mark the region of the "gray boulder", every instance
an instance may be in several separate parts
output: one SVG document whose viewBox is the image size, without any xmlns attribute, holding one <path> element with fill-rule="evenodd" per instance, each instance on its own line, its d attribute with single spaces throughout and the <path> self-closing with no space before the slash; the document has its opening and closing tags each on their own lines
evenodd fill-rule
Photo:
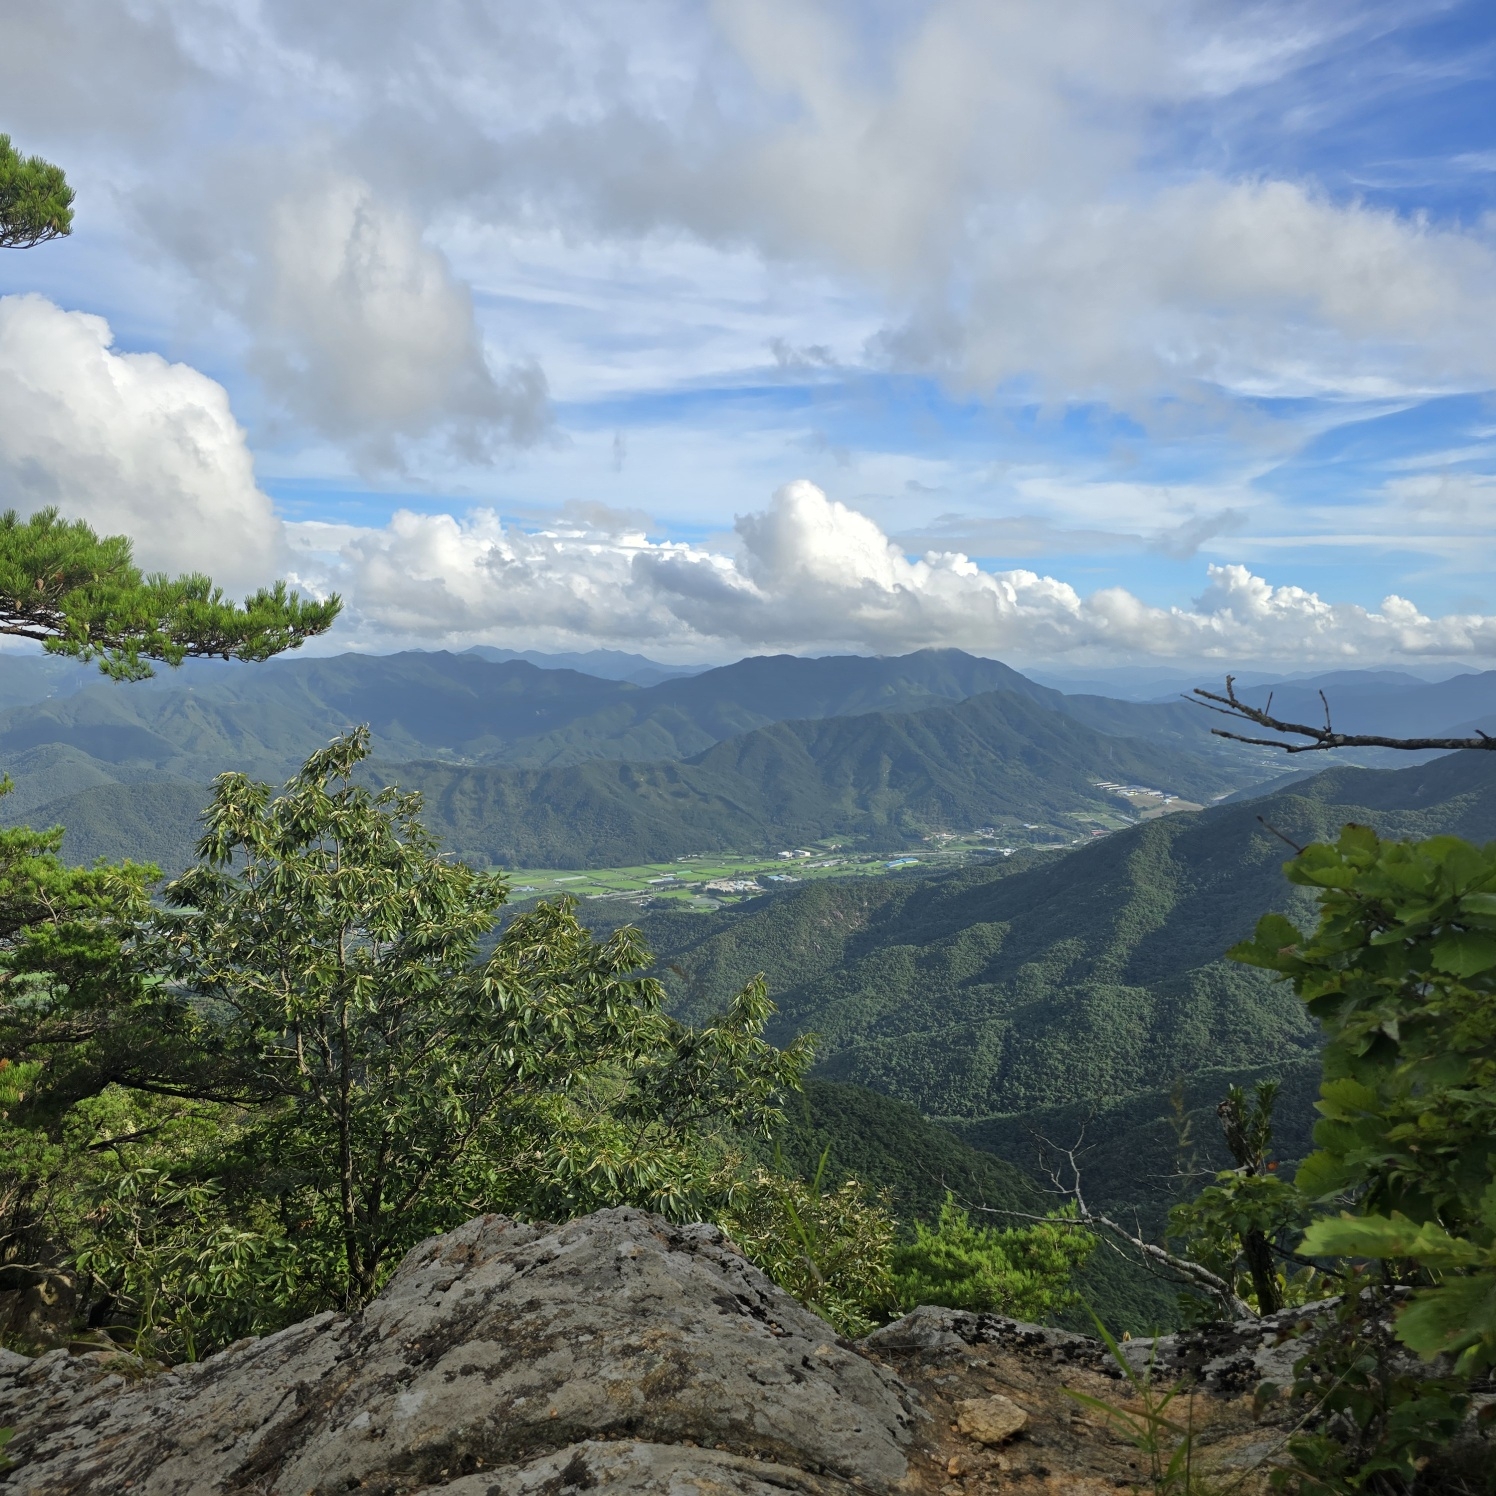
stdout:
<svg viewBox="0 0 1496 1496">
<path fill-rule="evenodd" d="M 520 1496 L 580 1489 L 656 1492 L 887 1491 L 905 1478 L 913 1413 L 903 1385 L 777 1288 L 711 1226 L 677 1227 L 644 1212 L 618 1208 L 555 1227 L 535 1227 L 488 1215 L 413 1249 L 383 1293 L 358 1316 L 323 1314 L 265 1339 L 246 1341 L 202 1362 L 154 1375 L 131 1357 L 110 1353 L 0 1358 L 0 1425 L 15 1427 L 0 1488 L 8 1496 L 115 1496 L 308 1496 L 356 1489 L 385 1496 L 441 1491 L 457 1496 Z"/>
</svg>

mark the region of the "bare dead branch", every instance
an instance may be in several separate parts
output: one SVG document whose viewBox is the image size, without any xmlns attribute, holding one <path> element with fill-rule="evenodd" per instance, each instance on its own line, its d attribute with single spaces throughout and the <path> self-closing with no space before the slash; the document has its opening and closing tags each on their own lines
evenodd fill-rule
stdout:
<svg viewBox="0 0 1496 1496">
<path fill-rule="evenodd" d="M 1304 847 L 1296 843 L 1284 833 L 1272 825 L 1259 815 L 1255 818 L 1265 829 L 1282 841 L 1300 855 L 1305 851 Z"/>
<path fill-rule="evenodd" d="M 1236 1294 L 1229 1283 L 1202 1265 L 1177 1255 L 1141 1237 L 1141 1229 L 1131 1232 L 1107 1215 L 1093 1212 L 1085 1202 L 1081 1186 L 1081 1172 L 1078 1160 L 1084 1137 L 1084 1127 L 1076 1142 L 1066 1149 L 1037 1133 L 1032 1134 L 1043 1148 L 1047 1148 L 1065 1162 L 1051 1167 L 1041 1159 L 1041 1165 L 1058 1193 L 1065 1195 L 1076 1207 L 1075 1224 L 1104 1231 L 1139 1253 L 1145 1264 L 1165 1267 L 1193 1286 L 1204 1289 L 1217 1298 L 1234 1319 L 1257 1319 L 1257 1313 Z M 1067 1183 L 1061 1176 L 1066 1164 L 1071 1174 Z"/>
<path fill-rule="evenodd" d="M 1211 729 L 1213 735 L 1248 744 L 1282 749 L 1289 754 L 1354 747 L 1378 747 L 1409 751 L 1432 750 L 1496 749 L 1496 738 L 1478 730 L 1474 737 L 1456 738 L 1400 738 L 1371 734 L 1351 734 L 1336 732 L 1333 728 L 1329 703 L 1323 691 L 1319 692 L 1325 719 L 1323 727 L 1283 720 L 1271 715 L 1271 694 L 1265 708 L 1257 708 L 1239 699 L 1234 688 L 1235 676 L 1227 675 L 1224 695 L 1196 687 L 1185 699 L 1228 718 L 1291 737 L 1308 739 L 1298 744 L 1278 738 L 1253 737 L 1222 728 Z"/>
</svg>

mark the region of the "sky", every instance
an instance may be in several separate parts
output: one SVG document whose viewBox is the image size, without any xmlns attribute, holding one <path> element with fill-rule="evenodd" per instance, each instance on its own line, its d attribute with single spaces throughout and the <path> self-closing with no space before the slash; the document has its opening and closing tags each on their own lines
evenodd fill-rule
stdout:
<svg viewBox="0 0 1496 1496">
<path fill-rule="evenodd" d="M 239 595 L 279 577 L 347 604 L 326 648 L 620 648 L 682 663 L 777 651 L 885 653 L 948 645 L 1034 667 L 1496 664 L 1496 6 L 1475 1 L 1203 0 L 486 0 L 0 0 L 0 132 L 64 167 L 79 196 L 70 239 L 0 255 L 0 502 L 27 512 L 47 504 L 133 539 L 145 567 L 206 571 Z"/>
</svg>

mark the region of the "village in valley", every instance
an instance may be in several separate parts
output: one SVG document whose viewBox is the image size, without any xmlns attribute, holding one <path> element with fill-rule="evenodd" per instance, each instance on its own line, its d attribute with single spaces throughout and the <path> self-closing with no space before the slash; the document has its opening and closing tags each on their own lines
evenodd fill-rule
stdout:
<svg viewBox="0 0 1496 1496">
<path fill-rule="evenodd" d="M 851 849 L 840 841 L 826 840 L 755 856 L 715 852 L 690 853 L 675 860 L 604 869 L 521 869 L 510 873 L 511 902 L 518 906 L 566 895 L 585 901 L 619 901 L 641 906 L 664 904 L 706 912 L 815 879 L 882 876 L 934 871 L 973 862 L 1066 851 L 1132 824 L 1173 813 L 1199 811 L 1203 806 L 1156 788 L 1099 780 L 1095 787 L 1125 801 L 1130 811 L 1075 812 L 1065 817 L 961 831 L 937 830 L 925 834 L 916 848 L 897 852 Z"/>
</svg>

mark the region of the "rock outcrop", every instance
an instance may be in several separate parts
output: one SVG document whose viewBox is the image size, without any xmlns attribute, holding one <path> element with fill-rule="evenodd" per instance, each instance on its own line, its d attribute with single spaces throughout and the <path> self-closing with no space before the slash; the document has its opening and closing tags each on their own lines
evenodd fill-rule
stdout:
<svg viewBox="0 0 1496 1496">
<path fill-rule="evenodd" d="M 10 1356 L 0 1368 L 0 1426 L 15 1426 L 0 1490 L 37 1496 L 130 1492 L 145 1496 L 366 1491 L 391 1495 L 436 1490 L 470 1496 L 580 1489 L 841 1492 L 891 1490 L 906 1476 L 913 1413 L 898 1380 L 858 1352 L 751 1266 L 710 1226 L 679 1228 L 637 1210 L 610 1210 L 558 1227 L 534 1227 L 485 1216 L 413 1250 L 383 1293 L 358 1316 L 323 1314 L 284 1331 L 152 1377 L 132 1357 L 51 1352 L 32 1361 Z"/>
<path fill-rule="evenodd" d="M 1127 1407 L 1132 1391 L 1103 1347 L 1087 1337 L 988 1315 L 924 1307 L 853 1345 L 774 1286 L 711 1226 L 678 1227 L 636 1210 L 609 1210 L 554 1228 L 485 1216 L 413 1250 L 383 1293 L 358 1316 L 324 1314 L 267 1338 L 242 1342 L 201 1363 L 163 1371 L 117 1351 L 54 1350 L 33 1360 L 0 1352 L 0 1427 L 14 1426 L 2 1496 L 333 1496 L 555 1496 L 614 1491 L 649 1496 L 1109 1496 L 1146 1484 L 1145 1459 L 1074 1391 Z M 1263 1491 L 1288 1430 L 1258 1416 L 1250 1390 L 1289 1366 L 1305 1310 L 1292 1317 L 1125 1344 L 1124 1354 L 1168 1383 L 1183 1379 L 1198 1459 L 1244 1496 Z"/>
</svg>

